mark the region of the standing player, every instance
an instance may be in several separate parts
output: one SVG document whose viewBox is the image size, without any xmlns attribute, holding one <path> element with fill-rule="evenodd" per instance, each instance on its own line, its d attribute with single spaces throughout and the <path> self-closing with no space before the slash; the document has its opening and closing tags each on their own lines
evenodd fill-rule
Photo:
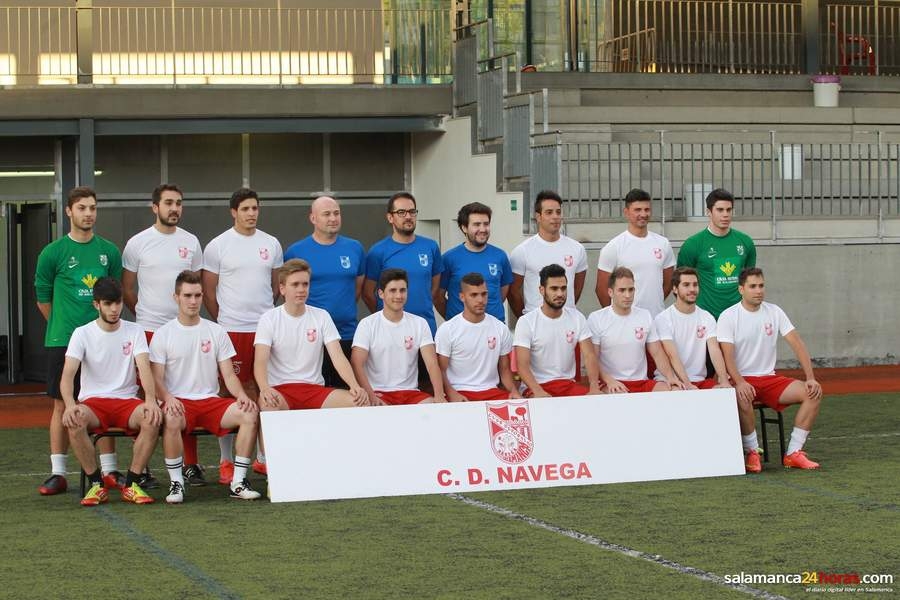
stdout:
<svg viewBox="0 0 900 600">
<path fill-rule="evenodd" d="M 183 193 L 176 184 L 161 184 L 153 190 L 151 208 L 156 218 L 154 224 L 129 239 L 124 249 L 122 278 L 125 305 L 136 315 L 136 321 L 144 330 L 149 344 L 155 331 L 177 315 L 177 306 L 172 297 L 172 283 L 181 271 L 188 270 L 199 273 L 202 266 L 202 252 L 199 240 L 196 236 L 178 227 L 183 212 Z M 197 456 L 197 442 L 195 437 L 188 435 L 184 441 L 186 461 L 185 476 L 191 485 L 202 485 L 206 484 Z"/>
<path fill-rule="evenodd" d="M 441 373 L 436 356 L 434 342 L 427 324 L 423 318 L 404 311 L 407 295 L 407 273 L 401 269 L 386 269 L 380 274 L 378 295 L 383 305 L 383 309 L 363 319 L 359 324 L 354 338 L 351 358 L 354 374 L 373 405 L 387 405 L 445 402 Z M 433 389 L 432 395 L 417 389 L 419 357 L 420 353 Z"/>
<path fill-rule="evenodd" d="M 255 377 L 260 391 L 259 402 L 260 411 L 350 407 L 369 405 L 366 393 L 358 384 L 349 362 L 341 350 L 339 333 L 328 312 L 307 304 L 311 280 L 310 265 L 302 259 L 288 259 L 278 271 L 280 292 L 285 300 L 283 305 L 269 310 L 260 318 L 255 337 Z M 326 387 L 322 374 L 323 350 L 331 356 L 335 369 L 350 390 Z M 260 462 L 265 466 L 265 457 L 262 453 Z"/>
<path fill-rule="evenodd" d="M 462 278 L 469 273 L 480 273 L 486 282 L 488 295 L 487 313 L 505 323 L 504 303 L 513 277 L 508 257 L 503 250 L 489 243 L 492 212 L 491 207 L 475 202 L 463 206 L 458 212 L 457 223 L 466 239 L 463 243 L 446 252 L 442 257 L 444 270 L 441 276 L 439 290 L 434 299 L 434 304 L 439 313 L 448 321 L 465 310 L 460 295 Z"/>
<path fill-rule="evenodd" d="M 252 489 L 246 477 L 257 432 L 258 408 L 244 391 L 233 369 L 231 359 L 236 352 L 223 326 L 199 317 L 203 295 L 200 277 L 188 270 L 178 275 L 175 282 L 175 299 L 178 305 L 178 316 L 158 329 L 150 345 L 150 357 L 157 394 L 164 403 L 165 423 L 163 436 L 165 463 L 171 481 L 166 503 L 183 503 L 185 492 L 183 475 L 182 434 L 200 426 L 220 437 L 232 429 L 238 428 L 235 444 L 237 450 L 230 487 L 232 498 L 255 500 L 261 495 Z M 218 396 L 219 383 L 218 374 L 233 398 Z"/>
<path fill-rule="evenodd" d="M 654 340 L 659 340 L 675 374 L 681 382 L 684 389 L 707 389 L 715 387 L 731 387 L 717 338 L 716 320 L 706 311 L 696 306 L 696 301 L 699 291 L 699 280 L 695 269 L 688 267 L 679 267 L 673 271 L 672 280 L 675 302 L 656 317 L 653 323 Z M 715 378 L 709 377 L 706 365 L 707 351 L 716 370 Z M 659 380 L 663 376 L 657 369 L 656 376 Z"/>
<path fill-rule="evenodd" d="M 546 190 L 537 194 L 534 206 L 534 216 L 538 229 L 537 234 L 521 243 L 509 254 L 513 273 L 513 279 L 509 292 L 509 303 L 514 314 L 519 317 L 523 314 L 537 309 L 545 305 L 540 291 L 539 272 L 550 263 L 564 266 L 566 280 L 573 283 L 568 288 L 565 306 L 574 309 L 583 289 L 587 268 L 586 252 L 582 244 L 560 233 L 563 221 L 562 210 L 562 200 L 556 192 Z"/>
<path fill-rule="evenodd" d="M 588 394 L 599 394 L 599 374 L 590 339 L 591 335 L 584 317 L 577 309 L 566 306 L 568 296 L 566 271 L 561 265 L 549 264 L 539 271 L 539 291 L 544 301 L 537 310 L 530 311 L 518 320 L 515 330 L 514 341 L 519 375 L 534 397 L 545 397 L 576 396 Z M 576 370 L 575 348 L 580 348 L 587 369 L 589 388 L 575 382 Z"/>
<path fill-rule="evenodd" d="M 486 313 L 486 308 L 490 301 L 488 289 L 484 278 L 480 273 L 472 272 L 461 277 L 459 294 L 463 307 L 463 311 L 442 324 L 438 329 L 435 340 L 438 362 L 441 369 L 445 394 L 449 401 L 492 400 L 521 397 L 510 370 L 510 353 L 512 349 L 512 337 L 507 326 L 494 316 Z M 505 389 L 497 388 L 501 381 Z"/>
<path fill-rule="evenodd" d="M 634 306 L 648 310 L 654 318 L 665 308 L 665 300 L 672 288 L 671 278 L 675 263 L 675 257 L 668 239 L 648 229 L 648 224 L 651 217 L 651 197 L 645 190 L 633 189 L 625 196 L 623 213 L 628 223 L 626 230 L 609 241 L 600 252 L 595 291 L 601 307 L 609 306 L 611 301 L 609 293 L 609 276 L 618 266 L 628 267 L 634 274 L 636 291 Z"/>
<path fill-rule="evenodd" d="M 629 393 L 659 391 L 667 391 L 673 388 L 681 389 L 681 384 L 675 376 L 659 341 L 649 341 L 653 336 L 653 319 L 648 310 L 633 306 L 635 295 L 634 275 L 626 267 L 617 267 L 610 275 L 608 281 L 611 306 L 592 312 L 587 321 L 592 338 L 599 354 L 600 375 L 605 385 L 605 393 Z M 648 351 L 666 381 L 647 380 L 647 356 Z"/>
<path fill-rule="evenodd" d="M 802 339 L 783 310 L 778 306 L 765 302 L 765 283 L 762 270 L 757 268 L 743 270 L 739 277 L 739 290 L 741 301 L 723 312 L 718 321 L 718 334 L 726 366 L 736 388 L 747 471 L 758 472 L 762 469 L 758 458 L 753 401 L 759 402 L 776 411 L 782 411 L 789 405 L 800 403 L 783 464 L 786 468 L 817 469 L 819 464 L 810 460 L 802 449 L 818 414 L 823 390 L 815 379 L 810 356 Z M 779 333 L 792 349 L 804 372 L 805 382 L 775 374 L 776 352 Z"/>
<path fill-rule="evenodd" d="M 34 282 L 38 309 L 48 322 L 45 338 L 48 360 L 47 380 L 49 397 L 54 400 L 50 423 L 50 446 L 51 476 L 38 488 L 41 495 L 53 495 L 67 491 L 66 462 L 69 438 L 62 422 L 65 407 L 59 387 L 65 359 L 66 347 L 75 328 L 90 322 L 98 316 L 93 306 L 92 288 L 98 279 L 109 276 L 120 279 L 122 272 L 121 254 L 115 245 L 94 233 L 97 210 L 96 194 L 90 187 L 76 187 L 69 192 L 65 211 L 70 221 L 71 231 L 66 235 L 50 243 L 41 251 L 37 262 Z M 112 438 L 105 438 L 99 442 L 102 472 L 116 481 L 119 476 Z"/>
<path fill-rule="evenodd" d="M 359 299 L 364 279 L 365 255 L 362 245 L 356 240 L 339 235 L 342 223 L 341 209 L 337 201 L 329 196 L 320 196 L 311 204 L 309 218 L 313 226 L 312 234 L 290 246 L 284 253 L 284 261 L 298 258 L 307 261 L 311 268 L 311 278 L 307 305 L 327 310 L 340 334 L 340 348 L 349 361 L 353 337 L 357 324 L 357 310 L 356 303 Z M 325 354 L 322 371 L 325 385 L 331 387 L 346 387 L 345 383 L 335 368 L 330 355 Z"/>
<path fill-rule="evenodd" d="M 237 353 L 233 365 L 239 380 L 249 395 L 255 398 L 257 393 L 253 379 L 254 335 L 257 323 L 262 314 L 271 309 L 278 296 L 277 274 L 275 270 L 282 265 L 283 257 L 282 246 L 276 238 L 258 229 L 259 199 L 256 192 L 246 187 L 234 192 L 229 203 L 234 226 L 212 240 L 205 249 L 202 277 L 205 307 L 212 318 L 225 328 Z M 220 437 L 219 483 L 225 484 L 233 480 L 232 471 L 234 464 L 231 459 L 233 436 Z M 256 470 L 263 471 L 261 463 Z"/>
<path fill-rule="evenodd" d="M 688 266 L 697 269 L 700 282 L 700 292 L 696 305 L 710 312 L 717 320 L 722 311 L 742 300 L 738 290 L 738 276 L 744 268 L 756 266 L 756 250 L 752 239 L 747 235 L 731 227 L 734 199 L 731 193 L 722 189 L 715 189 L 706 198 L 707 214 L 709 218 L 708 227 L 685 240 L 679 252 L 677 266 Z"/>
<path fill-rule="evenodd" d="M 425 319 L 433 336 L 436 330 L 436 324 L 432 300 L 437 291 L 443 269 L 439 247 L 435 241 L 415 234 L 418 212 L 415 199 L 409 192 L 398 192 L 390 198 L 387 205 L 387 219 L 392 227 L 392 234 L 372 246 L 366 258 L 366 275 L 362 293 L 364 302 L 373 313 L 383 307 L 382 294 L 376 295 L 376 285 L 380 280 L 381 273 L 387 269 L 401 269 L 406 271 L 408 279 L 408 300 L 405 311 Z"/>
<path fill-rule="evenodd" d="M 153 503 L 138 482 L 155 447 L 163 414 L 157 404 L 149 360 L 147 342 L 140 326 L 120 319 L 123 302 L 121 284 L 115 278 L 103 277 L 95 283 L 92 294 L 93 304 L 99 315 L 95 321 L 77 328 L 73 333 L 67 349 L 60 387 L 66 407 L 62 420 L 69 433 L 72 447 L 90 483 L 90 488 L 80 504 L 90 506 L 106 502 L 108 495 L 96 459 L 88 431 L 103 431 L 115 427 L 137 432 L 131 464 L 121 491 L 123 501 L 139 504 Z M 136 366 L 144 382 L 145 400 L 137 399 Z M 81 368 L 80 392 L 76 403 L 74 379 Z"/>
</svg>

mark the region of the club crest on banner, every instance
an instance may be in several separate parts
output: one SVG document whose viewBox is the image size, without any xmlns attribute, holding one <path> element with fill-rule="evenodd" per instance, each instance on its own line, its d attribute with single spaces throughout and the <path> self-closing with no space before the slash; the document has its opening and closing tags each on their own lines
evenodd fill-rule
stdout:
<svg viewBox="0 0 900 600">
<path fill-rule="evenodd" d="M 340 256 L 340 263 L 341 267 L 345 269 L 349 269 L 351 266 L 350 256 Z"/>
<path fill-rule="evenodd" d="M 131 341 L 127 341 L 122 344 L 122 351 L 123 355 L 127 356 L 131 354 L 133 345 Z"/>
<path fill-rule="evenodd" d="M 426 267 L 429 265 L 429 258 L 428 254 L 424 253 L 419 253 L 418 255 L 419 261 L 421 266 Z"/>
<path fill-rule="evenodd" d="M 315 328 L 311 328 L 306 330 L 306 339 L 310 342 L 315 342 L 317 338 L 317 331 Z"/>
<path fill-rule="evenodd" d="M 530 418 L 530 408 L 527 400 L 519 403 L 511 402 L 505 402 L 498 404 L 486 404 L 491 447 L 496 457 L 504 462 L 512 464 L 522 463 L 531 456 L 533 448 L 532 428 Z"/>
</svg>

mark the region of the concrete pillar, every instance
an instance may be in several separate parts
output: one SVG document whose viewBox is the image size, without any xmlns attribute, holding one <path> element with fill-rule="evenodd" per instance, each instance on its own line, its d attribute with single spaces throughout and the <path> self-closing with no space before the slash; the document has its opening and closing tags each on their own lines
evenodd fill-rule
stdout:
<svg viewBox="0 0 900 600">
<path fill-rule="evenodd" d="M 88 84 L 92 83 L 93 66 L 92 62 L 93 46 L 92 9 L 92 0 L 76 0 L 76 36 L 77 58 L 77 84 Z"/>
<path fill-rule="evenodd" d="M 94 187 L 95 153 L 94 128 L 94 119 L 79 119 L 78 156 L 78 185 Z"/>
<path fill-rule="evenodd" d="M 805 50 L 805 72 L 809 74 L 815 74 L 819 73 L 821 66 L 820 62 L 821 26 L 821 20 L 819 0 L 802 0 L 802 28 Z"/>
</svg>

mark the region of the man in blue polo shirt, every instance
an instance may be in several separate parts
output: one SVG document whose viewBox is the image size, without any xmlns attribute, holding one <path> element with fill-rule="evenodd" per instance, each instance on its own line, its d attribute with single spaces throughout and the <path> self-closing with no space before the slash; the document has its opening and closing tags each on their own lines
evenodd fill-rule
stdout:
<svg viewBox="0 0 900 600">
<path fill-rule="evenodd" d="M 426 319 L 433 336 L 436 328 L 432 299 L 438 288 L 443 269 L 439 246 L 435 241 L 415 234 L 418 212 L 415 199 L 410 192 L 398 192 L 388 200 L 386 217 L 392 227 L 393 233 L 372 246 L 366 259 L 365 278 L 362 293 L 363 300 L 372 313 L 382 308 L 382 301 L 375 296 L 375 289 L 382 271 L 389 268 L 397 268 L 405 270 L 408 276 L 408 299 L 404 310 Z"/>
<path fill-rule="evenodd" d="M 444 271 L 441 276 L 439 289 L 434 299 L 435 308 L 447 321 L 463 311 L 463 305 L 460 299 L 460 282 L 467 273 L 476 272 L 482 275 L 487 285 L 488 294 L 487 313 L 505 323 L 504 303 L 513 277 L 509 259 L 503 250 L 489 243 L 492 208 L 477 202 L 464 205 L 458 212 L 457 224 L 467 240 L 448 251 L 442 256 Z"/>
<path fill-rule="evenodd" d="M 327 311 L 336 325 L 341 338 L 340 343 L 342 350 L 349 360 L 353 339 L 357 325 L 357 309 L 356 302 L 360 296 L 364 278 L 365 254 L 361 243 L 356 240 L 339 235 L 342 223 L 340 206 L 334 198 L 320 195 L 311 205 L 309 219 L 313 226 L 313 234 L 291 245 L 284 253 L 284 260 L 300 258 L 310 263 L 312 275 L 307 304 Z M 327 353 L 324 358 L 322 372 L 327 387 L 347 387 L 334 368 L 331 360 Z"/>
</svg>

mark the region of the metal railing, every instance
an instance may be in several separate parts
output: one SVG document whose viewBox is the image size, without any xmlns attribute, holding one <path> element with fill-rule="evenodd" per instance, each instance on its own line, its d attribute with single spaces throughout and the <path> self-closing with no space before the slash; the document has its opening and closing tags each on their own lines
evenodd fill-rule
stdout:
<svg viewBox="0 0 900 600">
<path fill-rule="evenodd" d="M 893 3 L 876 6 L 856 4 L 828 4 L 825 8 L 826 25 L 822 30 L 822 64 L 823 72 L 842 74 L 865 75 L 899 75 L 900 69 L 900 5 Z"/>
<path fill-rule="evenodd" d="M 255 83 L 278 84 L 322 83 L 447 83 L 451 76 L 451 14 L 449 10 L 387 10 L 322 8 L 172 7 L 95 7 L 91 9 L 13 7 L 0 10 L 0 39 L 0 75 L 8 83 L 74 83 L 88 75 L 95 83 Z"/>
</svg>

